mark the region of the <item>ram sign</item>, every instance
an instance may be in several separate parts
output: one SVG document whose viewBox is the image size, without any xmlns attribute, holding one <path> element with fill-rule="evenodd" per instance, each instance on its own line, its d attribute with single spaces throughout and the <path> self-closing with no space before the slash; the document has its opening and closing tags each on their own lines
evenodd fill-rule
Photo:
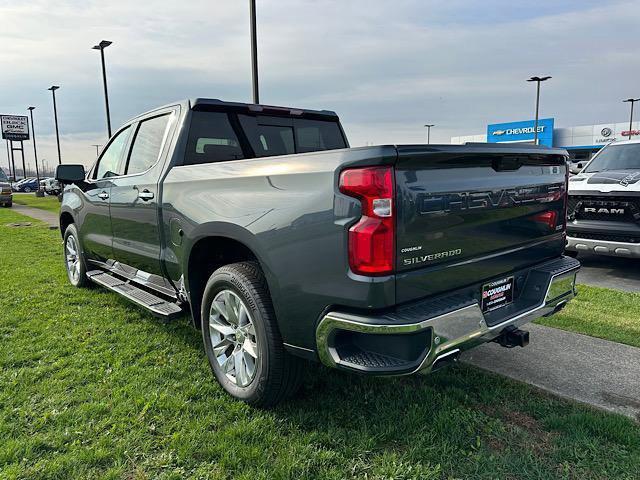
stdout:
<svg viewBox="0 0 640 480">
<path fill-rule="evenodd" d="M 20 141 L 29 140 L 29 133 L 28 116 L 2 115 L 0 118 L 1 129 L 2 135 L 2 139 L 16 141 Z"/>
<path fill-rule="evenodd" d="M 533 143 L 535 135 L 535 120 L 522 121 L 487 125 L 487 143 L 514 143 L 518 142 Z M 539 119 L 537 128 L 538 132 L 538 144 L 551 147 L 553 143 L 554 118 L 546 118 L 544 119 Z"/>
</svg>

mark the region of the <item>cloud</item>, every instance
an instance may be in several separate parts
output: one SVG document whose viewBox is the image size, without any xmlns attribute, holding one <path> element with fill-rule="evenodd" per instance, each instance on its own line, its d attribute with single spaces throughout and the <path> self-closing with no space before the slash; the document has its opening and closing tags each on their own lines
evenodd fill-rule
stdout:
<svg viewBox="0 0 640 480">
<path fill-rule="evenodd" d="M 265 103 L 335 110 L 340 114 L 352 144 L 421 142 L 425 140 L 424 123 L 435 123 L 432 141 L 448 142 L 451 135 L 484 132 L 487 123 L 530 118 L 533 114 L 534 90 L 524 79 L 534 74 L 550 74 L 554 78 L 542 87 L 542 116 L 554 116 L 559 126 L 623 120 L 628 114 L 620 99 L 637 94 L 637 81 L 640 71 L 633 49 L 640 13 L 633 2 L 558 1 L 521 2 L 490 0 L 484 2 L 404 0 L 387 1 L 343 0 L 258 0 L 261 99 Z M 250 101 L 249 29 L 247 1 L 138 2 L 115 0 L 108 2 L 57 2 L 54 9 L 48 1 L 0 2 L 0 66 L 0 113 L 22 113 L 29 104 L 36 105 L 36 127 L 45 137 L 54 133 L 49 85 L 58 83 L 59 115 L 65 161 L 80 161 L 92 153 L 82 145 L 83 135 L 103 144 L 105 123 L 98 51 L 89 48 L 104 37 L 115 42 L 106 52 L 113 125 L 117 125 L 147 109 L 182 98 L 201 96 L 237 101 Z M 54 159 L 55 151 L 43 143 L 43 154 Z"/>
</svg>

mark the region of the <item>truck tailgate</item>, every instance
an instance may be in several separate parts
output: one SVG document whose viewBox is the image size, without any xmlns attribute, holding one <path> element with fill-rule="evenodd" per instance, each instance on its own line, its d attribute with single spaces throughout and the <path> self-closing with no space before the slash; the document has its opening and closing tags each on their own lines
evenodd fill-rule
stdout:
<svg viewBox="0 0 640 480">
<path fill-rule="evenodd" d="M 488 280 L 507 276 L 514 271 L 560 255 L 564 248 L 565 212 L 567 168 L 563 150 L 541 148 L 533 146 L 501 146 L 475 144 L 456 146 L 397 146 L 398 154 L 395 172 L 397 198 L 396 251 L 396 296 L 399 303 Z"/>
</svg>

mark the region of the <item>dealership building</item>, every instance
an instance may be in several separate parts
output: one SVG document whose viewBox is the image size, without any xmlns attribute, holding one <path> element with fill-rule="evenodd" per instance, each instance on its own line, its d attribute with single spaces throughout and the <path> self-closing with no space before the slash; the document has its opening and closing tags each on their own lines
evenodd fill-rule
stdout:
<svg viewBox="0 0 640 480">
<path fill-rule="evenodd" d="M 631 138 L 640 139 L 640 122 L 634 122 L 630 131 L 628 122 L 590 125 L 556 128 L 553 118 L 546 118 L 538 120 L 538 144 L 543 145 L 564 148 L 568 151 L 573 161 L 587 160 L 596 152 L 605 145 L 613 141 L 628 139 L 631 133 Z M 451 138 L 451 144 L 463 144 L 467 142 L 498 143 L 534 143 L 534 120 L 521 121 L 493 124 L 488 125 L 486 134 L 457 136 Z"/>
</svg>

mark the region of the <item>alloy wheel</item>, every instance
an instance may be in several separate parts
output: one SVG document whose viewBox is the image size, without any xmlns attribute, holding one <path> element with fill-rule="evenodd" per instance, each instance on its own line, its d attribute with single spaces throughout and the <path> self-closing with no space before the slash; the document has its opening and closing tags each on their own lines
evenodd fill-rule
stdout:
<svg viewBox="0 0 640 480">
<path fill-rule="evenodd" d="M 80 277 L 80 261 L 76 239 L 73 235 L 69 235 L 65 243 L 65 256 L 67 267 L 68 274 L 72 284 L 76 285 L 79 281 Z"/>
<path fill-rule="evenodd" d="M 209 321 L 209 335 L 214 356 L 222 371 L 229 380 L 239 387 L 247 387 L 255 378 L 259 355 L 255 326 L 249 310 L 242 299 L 233 291 L 226 289 L 219 292 L 215 297 L 210 308 Z"/>
</svg>

